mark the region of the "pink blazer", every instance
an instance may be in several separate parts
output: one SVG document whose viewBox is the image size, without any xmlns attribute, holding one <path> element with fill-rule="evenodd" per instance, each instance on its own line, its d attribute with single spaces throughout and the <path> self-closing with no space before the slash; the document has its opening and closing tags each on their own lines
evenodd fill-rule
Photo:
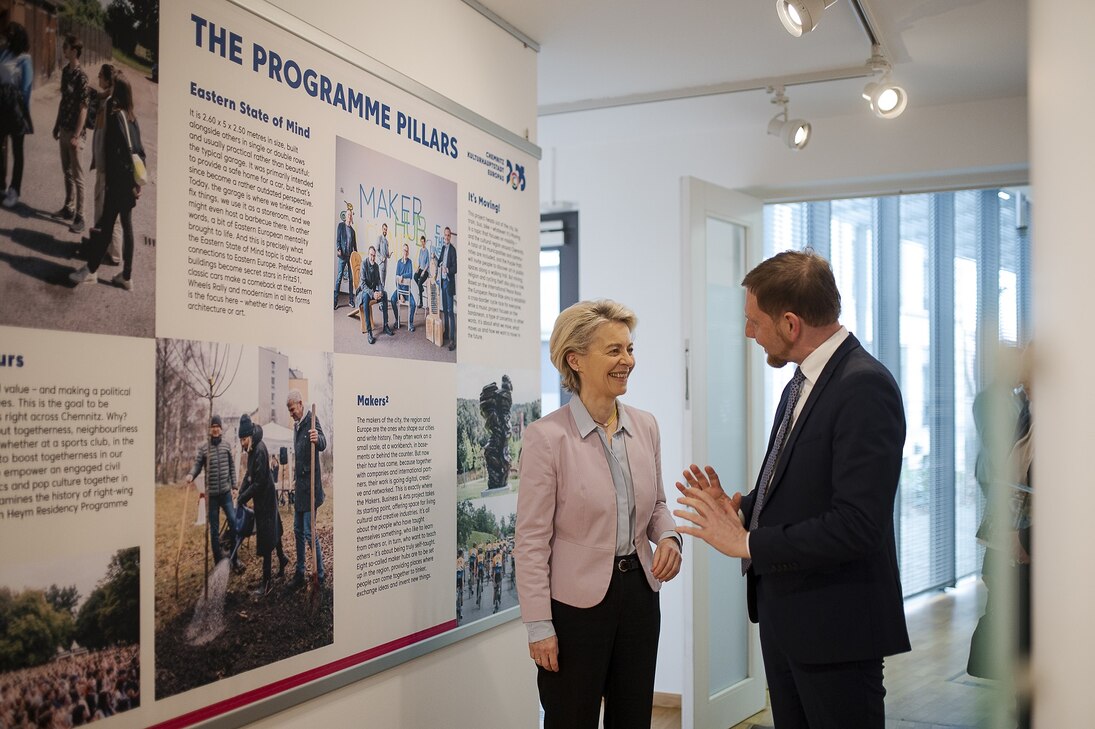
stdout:
<svg viewBox="0 0 1095 729">
<path fill-rule="evenodd" d="M 551 620 L 551 598 L 582 609 L 594 606 L 604 598 L 612 575 L 617 526 L 616 495 L 602 442 L 595 432 L 582 439 L 570 408 L 565 406 L 531 424 L 524 433 L 521 457 L 515 545 L 516 581 L 523 622 Z M 666 504 L 661 475 L 659 428 L 652 414 L 627 406 L 633 432 L 627 436 L 626 447 L 634 487 L 635 507 L 635 548 L 651 588 L 657 592 L 662 584 L 650 574 L 653 557 L 651 546 L 665 532 L 677 527 Z"/>
</svg>

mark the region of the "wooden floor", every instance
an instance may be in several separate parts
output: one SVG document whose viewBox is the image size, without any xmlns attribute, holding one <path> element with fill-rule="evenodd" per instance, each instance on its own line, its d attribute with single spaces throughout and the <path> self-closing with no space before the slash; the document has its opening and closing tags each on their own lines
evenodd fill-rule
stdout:
<svg viewBox="0 0 1095 729">
<path fill-rule="evenodd" d="M 977 729 L 984 725 L 992 706 L 1001 700 L 992 683 L 971 677 L 965 673 L 970 637 L 983 608 L 985 596 L 980 581 L 965 580 L 956 588 L 912 600 L 905 606 L 913 651 L 887 659 L 885 668 L 887 729 Z M 654 708 L 651 729 L 681 729 L 680 709 Z M 730 729 L 762 729 L 774 725 L 767 709 Z M 697 727 L 694 729 L 727 729 L 722 727 Z"/>
</svg>

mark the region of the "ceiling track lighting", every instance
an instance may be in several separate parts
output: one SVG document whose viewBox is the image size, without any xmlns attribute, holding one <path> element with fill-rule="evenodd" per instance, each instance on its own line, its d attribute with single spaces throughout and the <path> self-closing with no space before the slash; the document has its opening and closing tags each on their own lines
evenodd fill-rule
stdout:
<svg viewBox="0 0 1095 729">
<path fill-rule="evenodd" d="M 783 107 L 770 121 L 767 130 L 768 134 L 778 137 L 786 146 L 793 150 L 801 150 L 808 144 L 811 137 L 811 125 L 803 119 L 789 119 L 788 107 L 789 102 L 782 85 L 768 87 L 767 93 L 774 94 L 771 103 Z"/>
<path fill-rule="evenodd" d="M 799 37 L 813 30 L 817 25 L 824 11 L 838 1 L 836 0 L 776 0 L 776 7 L 779 18 L 787 32 L 794 36 Z"/>
<path fill-rule="evenodd" d="M 892 67 L 881 51 L 880 46 L 876 44 L 872 48 L 872 55 L 867 64 L 876 73 L 881 73 L 879 80 L 869 82 L 864 88 L 862 95 L 863 99 L 867 101 L 872 112 L 877 116 L 884 119 L 892 119 L 901 115 L 907 106 L 908 96 L 904 88 L 891 82 Z"/>
<path fill-rule="evenodd" d="M 892 66 L 885 54 L 866 7 L 867 0 L 848 0 L 871 46 L 871 55 L 865 65 L 872 79 L 863 89 L 862 96 L 867 102 L 872 113 L 883 119 L 893 119 L 903 114 L 908 102 L 908 95 L 905 89 L 892 81 Z M 771 102 L 782 107 L 782 111 L 769 121 L 767 133 L 780 138 L 790 149 L 803 149 L 809 142 L 811 135 L 811 125 L 803 119 L 789 119 L 788 100 L 784 92 L 784 84 L 773 81 L 766 89 L 772 95 Z M 776 0 L 777 14 L 785 29 L 793 36 L 800 37 L 816 28 L 823 13 L 838 0 Z"/>
</svg>

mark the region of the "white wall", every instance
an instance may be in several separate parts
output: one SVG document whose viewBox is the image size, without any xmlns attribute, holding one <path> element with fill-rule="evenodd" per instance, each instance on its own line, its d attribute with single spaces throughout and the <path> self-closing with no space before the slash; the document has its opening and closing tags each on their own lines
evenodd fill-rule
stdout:
<svg viewBox="0 0 1095 729">
<path fill-rule="evenodd" d="M 812 120 L 815 137 L 804 151 L 793 152 L 765 133 L 767 118 L 756 118 L 745 100 L 710 99 L 546 117 L 540 120 L 540 143 L 545 151 L 541 171 L 541 199 L 545 205 L 566 200 L 579 209 L 581 298 L 611 297 L 632 306 L 640 319 L 636 337 L 637 371 L 629 390 L 629 400 L 656 413 L 663 432 L 663 467 L 668 499 L 673 500 L 672 484 L 691 457 L 678 434 L 684 432 L 683 391 L 684 380 L 680 246 L 681 242 L 680 177 L 691 175 L 730 189 L 747 189 L 768 199 L 890 193 L 905 190 L 1027 181 L 1027 100 L 1018 98 L 926 108 L 910 107 L 901 118 L 887 123 L 864 112 L 856 116 Z M 680 694 L 683 669 L 683 595 L 680 580 L 668 584 L 662 595 L 663 623 L 656 690 Z M 709 114 L 721 103 L 725 116 Z"/>
<path fill-rule="evenodd" d="M 345 43 L 519 135 L 536 139 L 536 55 L 459 0 L 403 0 L 395 4 L 372 0 L 278 0 L 274 4 L 308 24 L 340 38 Z M 302 726 L 369 727 L 510 729 L 537 726 L 538 707 L 534 667 L 527 654 L 527 635 L 521 621 L 514 621 L 253 724 L 264 729 L 295 729 Z M 258 10 L 264 6 L 258 0 L 245 0 L 245 4 Z M 338 630 L 353 628 L 339 623 Z"/>
<path fill-rule="evenodd" d="M 1095 574 L 1090 567 L 1092 515 L 1095 511 L 1095 492 L 1089 455 L 1095 432 L 1090 410 L 1095 400 L 1092 371 L 1095 347 L 1088 329 L 1095 255 L 1092 231 L 1091 172 L 1095 167 L 1095 150 L 1077 129 L 1077 121 L 1095 116 L 1095 101 L 1090 94 L 1076 94 L 1068 69 L 1095 68 L 1095 50 L 1088 33 L 1095 24 L 1095 6 L 1088 0 L 1043 0 L 1031 3 L 1030 86 L 1032 183 L 1035 204 L 1033 261 L 1036 299 L 1036 369 L 1033 402 L 1037 491 L 1033 530 L 1035 727 L 1090 726 L 1095 712 L 1095 698 L 1090 679 L 1095 640 L 1091 606 L 1095 603 Z"/>
<path fill-rule="evenodd" d="M 538 707 L 535 670 L 527 652 L 527 632 L 518 620 L 325 695 L 249 725 L 253 729 L 299 729 L 303 727 L 383 729 L 520 729 L 538 726 Z"/>
<path fill-rule="evenodd" d="M 397 2 L 369 0 L 269 0 L 271 4 L 336 38 L 360 52 L 411 78 L 516 134 L 536 142 L 536 76 L 537 54 L 491 23 L 479 13 L 460 0 L 401 0 Z M 260 5 L 262 0 L 240 0 L 247 5 Z"/>
</svg>

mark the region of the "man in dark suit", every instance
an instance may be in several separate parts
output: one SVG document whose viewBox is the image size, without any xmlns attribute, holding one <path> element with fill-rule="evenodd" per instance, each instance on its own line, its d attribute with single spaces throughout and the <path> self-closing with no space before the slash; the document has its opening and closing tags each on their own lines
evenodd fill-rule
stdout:
<svg viewBox="0 0 1095 729">
<path fill-rule="evenodd" d="M 694 510 L 673 512 L 693 524 L 679 530 L 702 539 L 726 555 L 740 557 L 747 580 L 749 617 L 758 624 L 774 720 L 779 729 L 846 727 L 884 729 L 883 658 L 909 649 L 895 547 L 893 511 L 905 437 L 905 422 L 900 391 L 891 374 L 839 323 L 840 297 L 829 263 L 814 253 L 788 251 L 763 262 L 744 277 L 746 334 L 765 349 L 769 365 L 779 368 L 791 361 L 800 366 L 781 397 L 760 478 L 747 496 L 725 494 L 713 468 L 689 467 L 679 502 Z"/>
<path fill-rule="evenodd" d="M 377 261 L 377 254 L 375 246 L 370 246 L 368 250 L 368 257 L 362 261 L 360 269 L 360 285 L 357 293 L 359 306 L 365 321 L 365 331 L 368 335 L 369 344 L 375 344 L 375 338 L 372 333 L 371 306 L 371 301 L 378 301 L 382 310 L 383 320 L 383 333 L 394 337 L 394 333 L 388 325 L 388 301 L 383 286 L 383 279 Z"/>
<path fill-rule="evenodd" d="M 352 289 L 352 273 L 350 265 L 350 258 L 353 252 L 357 251 L 356 232 L 353 227 L 353 206 L 347 202 L 347 209 L 340 212 L 340 222 L 336 228 L 336 274 L 334 288 L 334 309 L 338 309 L 338 297 L 343 277 L 348 281 L 348 289 Z M 353 305 L 353 295 L 352 290 L 349 295 L 351 307 Z"/>
<path fill-rule="evenodd" d="M 449 340 L 449 352 L 456 349 L 456 329 L 454 303 L 457 267 L 457 256 L 455 248 L 451 241 L 451 228 L 444 227 L 444 242 L 439 255 L 439 265 L 438 274 L 441 288 L 443 312 L 443 330 L 444 338 Z"/>
</svg>

